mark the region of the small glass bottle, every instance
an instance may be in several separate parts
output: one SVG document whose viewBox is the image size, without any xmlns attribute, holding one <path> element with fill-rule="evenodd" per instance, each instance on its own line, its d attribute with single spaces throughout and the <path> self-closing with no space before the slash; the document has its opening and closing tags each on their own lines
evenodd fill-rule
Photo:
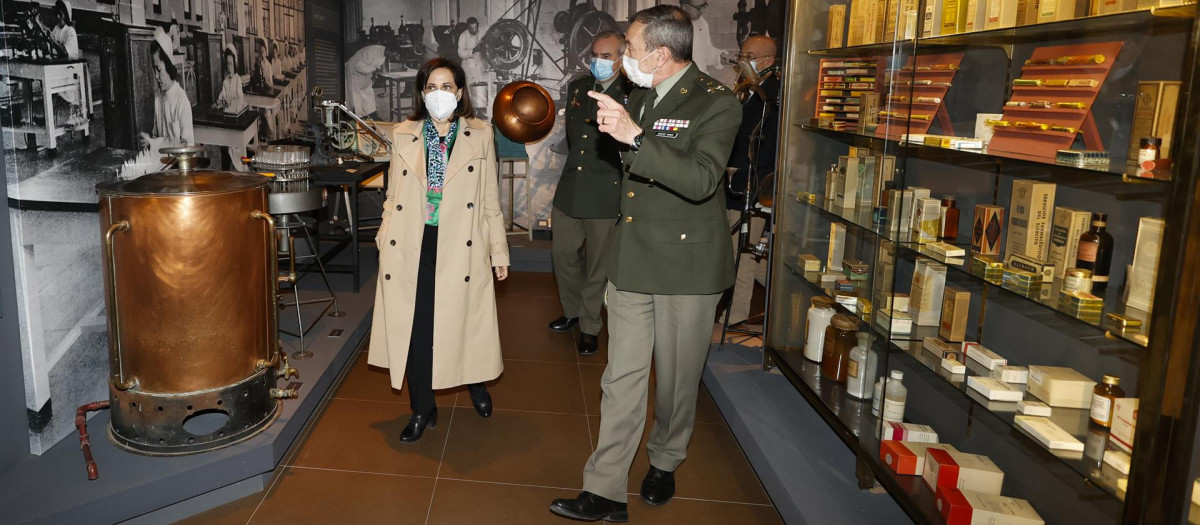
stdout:
<svg viewBox="0 0 1200 525">
<path fill-rule="evenodd" d="M 941 216 L 941 238 L 947 242 L 952 243 L 957 241 L 959 225 L 960 211 L 956 206 L 956 198 L 953 196 L 947 196 L 942 199 Z"/>
<path fill-rule="evenodd" d="M 847 394 L 858 399 L 870 399 L 872 395 L 872 387 L 870 380 L 875 378 L 878 357 L 870 348 L 870 335 L 866 332 L 858 332 L 856 336 L 858 340 L 857 345 L 850 351 L 847 374 Z"/>
<path fill-rule="evenodd" d="M 1092 227 L 1080 237 L 1075 267 L 1092 271 L 1092 286 L 1094 291 L 1101 292 L 1105 290 L 1108 283 L 1114 242 L 1112 237 L 1106 230 L 1107 213 L 1092 213 Z"/>
<path fill-rule="evenodd" d="M 877 380 L 873 389 L 872 414 L 877 417 L 880 415 L 881 408 L 883 397 L 883 391 L 886 378 L 880 376 Z"/>
<path fill-rule="evenodd" d="M 858 326 L 857 319 L 845 314 L 835 314 L 826 332 L 821 363 L 822 375 L 826 378 L 839 383 L 846 383 L 849 353 L 857 343 L 856 331 Z"/>
<path fill-rule="evenodd" d="M 1125 391 L 1119 386 L 1120 380 L 1117 376 L 1104 375 L 1101 384 L 1094 387 L 1091 400 L 1090 419 L 1093 424 L 1110 429 L 1115 399 L 1125 397 Z"/>
<path fill-rule="evenodd" d="M 907 390 L 902 381 L 904 375 L 902 371 L 896 370 L 891 370 L 889 379 L 886 384 L 882 412 L 882 417 L 883 421 L 896 422 L 903 422 L 907 396 Z"/>
<path fill-rule="evenodd" d="M 811 305 L 807 315 L 805 330 L 805 338 L 804 357 L 810 361 L 821 362 L 823 354 L 823 348 L 826 330 L 836 312 L 835 303 L 831 298 L 824 296 L 816 296 L 811 299 Z"/>
</svg>

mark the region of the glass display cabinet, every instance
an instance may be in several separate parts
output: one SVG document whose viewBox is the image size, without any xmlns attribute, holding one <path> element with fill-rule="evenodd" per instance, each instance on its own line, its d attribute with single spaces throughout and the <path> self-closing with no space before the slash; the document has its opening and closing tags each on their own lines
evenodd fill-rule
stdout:
<svg viewBox="0 0 1200 525">
<path fill-rule="evenodd" d="M 1200 523 L 1200 488 L 1192 495 L 1193 480 L 1200 476 L 1200 373 L 1195 331 L 1200 312 L 1200 220 L 1194 212 L 1200 100 L 1194 99 L 1198 30 L 1196 5 L 1104 0 L 809 0 L 791 5 L 784 75 L 779 163 L 772 228 L 770 301 L 764 366 L 779 368 L 858 457 L 858 477 L 865 488 L 878 481 L 917 523 L 954 523 L 972 513 L 1005 523 Z"/>
</svg>

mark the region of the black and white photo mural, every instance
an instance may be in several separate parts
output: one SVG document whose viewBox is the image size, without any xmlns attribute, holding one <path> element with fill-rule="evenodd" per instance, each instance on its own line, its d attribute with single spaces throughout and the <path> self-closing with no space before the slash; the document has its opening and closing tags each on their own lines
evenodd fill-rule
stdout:
<svg viewBox="0 0 1200 525">
<path fill-rule="evenodd" d="M 415 70 L 423 61 L 439 56 L 462 61 L 471 98 L 479 117 L 491 120 L 491 104 L 498 90 L 516 80 L 535 81 L 556 97 L 559 110 L 569 81 L 589 71 L 592 36 L 603 31 L 624 31 L 633 12 L 661 3 L 679 4 L 694 18 L 694 60 L 704 71 L 732 87 L 737 77 L 733 62 L 742 39 L 753 34 L 768 34 L 778 39 L 783 33 L 785 0 L 346 0 L 346 103 L 357 113 L 384 121 L 402 121 L 412 113 Z M 544 225 L 550 214 L 551 200 L 566 156 L 562 120 L 558 118 L 549 137 L 525 147 L 529 160 L 530 202 L 526 203 L 523 188 L 517 188 L 515 207 L 518 225 Z"/>
<path fill-rule="evenodd" d="M 96 183 L 120 177 L 130 178 L 162 168 L 159 146 L 189 144 L 206 145 L 214 167 L 245 169 L 239 159 L 256 145 L 299 132 L 306 112 L 307 83 L 303 0 L 0 0 L 0 109 L 14 256 L 31 453 L 40 454 L 74 431 L 74 409 L 81 404 L 107 398 L 108 357 Z"/>
</svg>

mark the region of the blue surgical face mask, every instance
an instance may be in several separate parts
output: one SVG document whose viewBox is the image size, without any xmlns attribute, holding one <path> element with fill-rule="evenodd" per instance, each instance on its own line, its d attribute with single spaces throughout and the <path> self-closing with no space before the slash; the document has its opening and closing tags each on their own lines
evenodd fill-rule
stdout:
<svg viewBox="0 0 1200 525">
<path fill-rule="evenodd" d="M 597 80 L 606 80 L 612 76 L 614 72 L 613 67 L 615 63 L 611 60 L 598 58 L 593 58 L 590 67 L 591 72 Z"/>
</svg>

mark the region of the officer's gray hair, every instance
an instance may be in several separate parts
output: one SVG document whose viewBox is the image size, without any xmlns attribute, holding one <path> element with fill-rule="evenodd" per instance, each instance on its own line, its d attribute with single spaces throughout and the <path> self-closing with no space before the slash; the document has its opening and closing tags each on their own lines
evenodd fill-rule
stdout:
<svg viewBox="0 0 1200 525">
<path fill-rule="evenodd" d="M 596 34 L 593 39 L 594 42 L 604 39 L 611 38 L 615 39 L 619 42 L 618 56 L 624 54 L 626 47 L 626 40 L 623 33 L 612 31 L 603 31 Z"/>
<path fill-rule="evenodd" d="M 659 5 L 636 12 L 631 19 L 631 23 L 640 23 L 644 26 L 643 31 L 643 38 L 645 46 L 644 52 L 660 47 L 666 47 L 671 53 L 673 60 L 677 62 L 687 62 L 692 60 L 693 34 L 693 29 L 690 17 L 679 7 L 675 5 Z"/>
</svg>

